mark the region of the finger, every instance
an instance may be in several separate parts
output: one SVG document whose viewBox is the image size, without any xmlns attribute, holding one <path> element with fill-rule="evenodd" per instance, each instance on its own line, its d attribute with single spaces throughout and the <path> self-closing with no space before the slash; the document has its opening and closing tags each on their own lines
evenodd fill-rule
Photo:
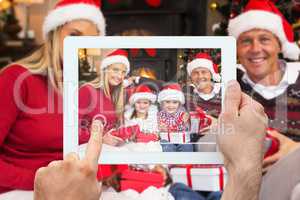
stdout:
<svg viewBox="0 0 300 200">
<path fill-rule="evenodd" d="M 242 94 L 241 89 L 239 85 L 236 80 L 233 80 L 229 81 L 226 89 L 224 103 L 224 113 L 226 113 L 226 117 L 231 117 L 229 118 L 233 119 L 238 116 L 239 107 L 241 102 L 241 96 Z"/>
<path fill-rule="evenodd" d="M 268 167 L 266 166 L 272 165 L 278 161 L 280 157 L 279 153 L 277 153 L 273 155 L 268 157 L 263 160 L 263 167 Z"/>
<path fill-rule="evenodd" d="M 253 112 L 254 112 L 255 116 L 259 118 L 264 124 L 267 124 L 268 122 L 268 118 L 266 114 L 265 115 L 264 107 L 259 103 L 255 100 L 246 94 L 244 93 L 242 93 L 242 99 L 240 107 L 240 113 L 243 113 L 245 109 L 246 110 Z"/>
<path fill-rule="evenodd" d="M 273 130 L 268 130 L 267 133 L 271 136 L 277 138 L 279 140 L 283 139 L 284 138 L 286 137 L 278 132 L 279 131 Z"/>
<path fill-rule="evenodd" d="M 98 120 L 94 120 L 92 123 L 91 134 L 87 147 L 85 157 L 84 159 L 92 166 L 96 168 L 97 168 L 98 164 L 98 162 L 102 146 L 102 139 L 103 129 L 102 122 Z"/>
<path fill-rule="evenodd" d="M 62 161 L 60 160 L 56 160 L 51 162 L 48 164 L 48 167 L 57 167 L 61 165 Z"/>
<path fill-rule="evenodd" d="M 79 158 L 78 154 L 77 154 L 73 152 L 70 153 L 66 156 L 64 160 L 71 162 L 78 161 L 79 159 Z"/>
</svg>

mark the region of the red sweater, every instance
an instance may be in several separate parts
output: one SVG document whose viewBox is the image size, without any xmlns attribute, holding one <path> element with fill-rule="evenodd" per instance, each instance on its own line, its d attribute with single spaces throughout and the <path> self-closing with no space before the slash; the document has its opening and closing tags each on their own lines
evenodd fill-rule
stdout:
<svg viewBox="0 0 300 200">
<path fill-rule="evenodd" d="M 16 64 L 7 68 L 0 73 L 0 193 L 8 190 L 17 189 L 32 190 L 35 173 L 38 168 L 45 166 L 50 162 L 54 160 L 62 159 L 62 153 L 63 141 L 62 132 L 63 128 L 62 99 L 61 95 L 56 92 L 48 81 L 46 76 L 32 74 L 28 70 L 21 66 Z"/>
</svg>

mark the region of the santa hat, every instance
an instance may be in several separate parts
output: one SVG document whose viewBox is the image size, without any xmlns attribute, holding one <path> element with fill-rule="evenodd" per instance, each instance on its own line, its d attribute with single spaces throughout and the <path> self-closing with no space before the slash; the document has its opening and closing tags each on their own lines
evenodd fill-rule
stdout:
<svg viewBox="0 0 300 200">
<path fill-rule="evenodd" d="M 53 10 L 49 12 L 49 13 L 45 19 L 43 25 L 43 35 L 45 39 L 49 32 L 66 23 L 74 20 L 78 20 L 83 19 L 88 20 L 94 23 L 97 27 L 99 31 L 101 36 L 105 36 L 105 19 L 100 9 L 100 4 L 101 6 L 100 0 L 60 0 L 55 6 Z"/>
<path fill-rule="evenodd" d="M 250 0 L 241 14 L 234 18 L 229 21 L 228 29 L 228 33 L 236 38 L 238 38 L 241 33 L 248 31 L 252 29 L 265 29 L 271 32 L 276 35 L 281 43 L 283 56 L 290 59 L 296 60 L 299 58 L 300 50 L 296 43 L 294 43 L 294 35 L 292 27 L 287 21 L 276 7 L 272 1 L 266 0 Z"/>
<path fill-rule="evenodd" d="M 117 49 L 105 57 L 102 61 L 100 69 L 103 70 L 109 66 L 110 65 L 116 63 L 120 63 L 125 65 L 126 66 L 127 74 L 129 73 L 130 69 L 130 64 L 128 58 L 128 52 L 124 50 L 120 49 Z"/>
<path fill-rule="evenodd" d="M 201 53 L 201 52 L 197 54 L 196 54 L 195 58 L 190 62 L 187 65 L 187 71 L 189 76 L 191 76 L 192 71 L 195 69 L 200 67 L 208 69 L 211 72 L 213 80 L 217 82 L 218 82 L 222 79 L 221 78 L 218 72 L 218 66 L 215 64 L 213 62 L 210 56 L 206 53 Z"/>
<path fill-rule="evenodd" d="M 182 104 L 186 103 L 185 102 L 185 98 L 183 93 L 179 84 L 175 83 L 171 83 L 163 87 L 163 89 L 159 92 L 158 97 L 158 102 L 161 103 L 163 101 L 173 100 L 178 101 Z"/>
<path fill-rule="evenodd" d="M 132 106 L 137 101 L 141 99 L 146 99 L 152 102 L 153 103 L 155 103 L 156 99 L 156 95 L 153 92 L 148 86 L 144 85 L 141 85 L 137 86 L 134 92 L 130 97 L 129 100 L 129 102 Z"/>
</svg>

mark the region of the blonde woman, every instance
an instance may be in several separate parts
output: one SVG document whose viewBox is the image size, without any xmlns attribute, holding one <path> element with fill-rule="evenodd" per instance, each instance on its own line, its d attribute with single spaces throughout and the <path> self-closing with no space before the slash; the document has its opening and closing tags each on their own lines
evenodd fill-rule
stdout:
<svg viewBox="0 0 300 200">
<path fill-rule="evenodd" d="M 41 167 L 48 165 L 51 161 L 62 159 L 63 143 L 62 85 L 63 40 L 66 36 L 101 35 L 105 35 L 105 22 L 99 6 L 92 0 L 60 0 L 46 18 L 43 25 L 43 30 L 45 42 L 42 46 L 31 55 L 4 68 L 0 73 L 0 172 L 0 193 L 15 189 L 24 190 L 32 190 L 36 170 Z"/>
<path fill-rule="evenodd" d="M 129 73 L 130 65 L 127 57 L 128 55 L 127 51 L 121 49 L 117 49 L 108 55 L 102 60 L 99 77 L 95 80 L 81 87 L 79 93 L 79 104 L 80 112 L 79 116 L 80 126 L 80 143 L 88 142 L 90 126 L 93 119 L 100 119 L 104 125 L 104 133 L 103 142 L 110 145 L 116 146 L 122 144 L 123 140 L 110 134 L 109 131 L 116 128 L 123 123 L 123 118 L 125 99 L 125 91 L 123 83 L 127 74 Z"/>
</svg>

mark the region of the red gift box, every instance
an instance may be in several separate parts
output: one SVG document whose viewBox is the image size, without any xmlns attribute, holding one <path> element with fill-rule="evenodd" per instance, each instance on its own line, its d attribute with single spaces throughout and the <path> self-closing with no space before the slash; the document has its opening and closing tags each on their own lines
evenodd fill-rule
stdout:
<svg viewBox="0 0 300 200">
<path fill-rule="evenodd" d="M 180 182 L 185 184 L 192 188 L 193 190 L 204 191 L 222 191 L 227 180 L 227 173 L 225 169 L 222 165 L 204 165 L 200 164 L 202 165 L 177 165 L 173 166 L 170 170 L 170 173 L 174 182 Z"/>
<path fill-rule="evenodd" d="M 146 189 L 151 186 L 157 187 L 158 188 L 163 187 L 164 181 L 162 174 L 154 172 L 138 171 L 130 169 L 129 169 L 122 172 L 121 177 L 120 186 L 121 184 L 121 191 L 127 190 L 128 189 L 132 189 L 137 191 L 138 192 L 142 192 Z"/>
<path fill-rule="evenodd" d="M 156 141 L 158 140 L 158 136 L 157 135 L 152 133 L 150 134 L 146 134 L 142 132 L 140 132 L 140 133 L 136 135 L 136 142 L 147 143 L 151 141 Z"/>
<path fill-rule="evenodd" d="M 195 111 L 191 111 L 190 114 L 191 131 L 199 133 L 200 132 L 206 128 L 208 128 L 212 123 L 212 119 L 207 115 L 205 113 L 200 107 L 197 107 Z M 194 124 L 195 123 L 197 124 Z"/>
</svg>

